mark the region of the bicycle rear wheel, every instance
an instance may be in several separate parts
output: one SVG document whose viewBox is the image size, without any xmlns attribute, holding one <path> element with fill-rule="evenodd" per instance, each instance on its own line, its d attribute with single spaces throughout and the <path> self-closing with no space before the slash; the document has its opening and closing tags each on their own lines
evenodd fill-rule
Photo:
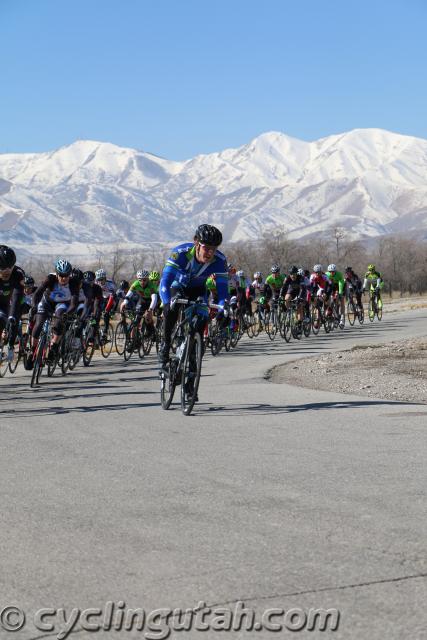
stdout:
<svg viewBox="0 0 427 640">
<path fill-rule="evenodd" d="M 360 305 L 358 308 L 358 318 L 359 324 L 363 324 L 364 322 L 364 310 L 363 303 L 361 307 Z"/>
<path fill-rule="evenodd" d="M 187 337 L 186 349 L 183 367 L 183 372 L 181 386 L 181 405 L 182 413 L 187 416 L 190 415 L 195 403 L 198 399 L 197 395 L 201 373 L 202 357 L 203 353 L 202 348 L 202 341 L 199 333 L 195 333 L 193 336 L 189 335 Z"/>
</svg>

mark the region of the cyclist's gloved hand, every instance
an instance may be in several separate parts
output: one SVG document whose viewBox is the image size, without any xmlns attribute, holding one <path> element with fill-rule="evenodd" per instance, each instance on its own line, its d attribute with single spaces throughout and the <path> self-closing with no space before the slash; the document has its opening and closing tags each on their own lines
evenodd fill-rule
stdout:
<svg viewBox="0 0 427 640">
<path fill-rule="evenodd" d="M 218 314 L 219 316 L 228 317 L 229 313 L 229 305 L 228 301 L 224 300 L 225 301 L 219 301 L 218 307 L 219 305 Z"/>
</svg>

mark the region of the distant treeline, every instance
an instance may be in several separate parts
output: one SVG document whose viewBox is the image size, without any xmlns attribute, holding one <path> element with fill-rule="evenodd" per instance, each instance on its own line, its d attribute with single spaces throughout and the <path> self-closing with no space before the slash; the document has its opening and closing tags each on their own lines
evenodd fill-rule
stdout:
<svg viewBox="0 0 427 640">
<path fill-rule="evenodd" d="M 264 234 L 258 241 L 243 241 L 231 244 L 224 244 L 221 249 L 236 267 L 243 270 L 248 277 L 252 277 L 254 271 L 260 270 L 265 277 L 269 272 L 272 264 L 278 263 L 285 272 L 294 264 L 311 270 L 314 264 L 319 263 L 326 269 L 329 263 L 334 262 L 339 270 L 343 270 L 350 265 L 362 278 L 369 263 L 374 263 L 382 275 L 385 282 L 385 291 L 401 293 L 420 294 L 427 292 L 427 241 L 399 234 L 379 237 L 372 240 L 351 240 L 343 229 L 335 227 L 329 233 L 301 240 L 291 240 L 284 232 L 275 232 Z M 131 280 L 138 269 L 144 268 L 161 272 L 173 242 L 170 247 L 153 246 L 148 248 L 128 250 L 125 245 L 117 245 L 105 251 L 95 250 L 92 259 L 83 260 L 75 265 L 83 270 L 105 268 L 109 276 L 117 282 L 123 279 Z M 56 256 L 42 258 L 33 258 L 19 264 L 38 281 L 52 270 Z"/>
</svg>

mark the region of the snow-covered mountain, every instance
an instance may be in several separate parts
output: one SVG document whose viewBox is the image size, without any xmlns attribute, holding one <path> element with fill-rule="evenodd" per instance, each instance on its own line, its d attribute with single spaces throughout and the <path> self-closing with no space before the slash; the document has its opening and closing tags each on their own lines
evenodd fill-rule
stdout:
<svg viewBox="0 0 427 640">
<path fill-rule="evenodd" d="M 2 242 L 40 252 L 58 251 L 64 247 L 83 253 L 96 245 L 137 244 L 155 242 L 171 244 L 188 238 L 199 223 L 208 221 L 221 227 L 228 241 L 255 239 L 270 228 L 286 230 L 292 238 L 321 233 L 333 225 L 347 228 L 353 236 L 376 235 L 403 230 L 416 231 L 427 238 L 427 140 L 405 136 L 377 129 L 360 129 L 308 143 L 277 132 L 265 133 L 240 148 L 199 156 L 184 162 L 169 161 L 148 153 L 93 141 L 79 141 L 50 153 L 0 154 L 0 229 Z"/>
</svg>

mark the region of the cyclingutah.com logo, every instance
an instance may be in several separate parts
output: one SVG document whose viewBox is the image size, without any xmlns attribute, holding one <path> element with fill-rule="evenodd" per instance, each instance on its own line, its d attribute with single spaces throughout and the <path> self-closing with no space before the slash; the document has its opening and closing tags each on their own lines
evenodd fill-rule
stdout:
<svg viewBox="0 0 427 640">
<path fill-rule="evenodd" d="M 0 612 L 0 628 L 6 631 L 15 632 L 31 624 L 39 631 L 47 633 L 56 633 L 57 640 L 64 640 L 71 632 L 82 631 L 94 632 L 105 631 L 140 631 L 146 640 L 162 640 L 168 638 L 173 631 L 254 631 L 264 630 L 273 632 L 288 631 L 338 630 L 340 612 L 334 608 L 325 609 L 277 608 L 271 608 L 260 611 L 246 607 L 243 601 L 237 601 L 233 609 L 219 606 L 211 607 L 201 600 L 194 608 L 160 608 L 148 611 L 142 608 L 128 608 L 124 601 L 108 601 L 103 607 L 79 608 L 41 608 L 30 616 L 17 606 L 6 606 Z"/>
</svg>

